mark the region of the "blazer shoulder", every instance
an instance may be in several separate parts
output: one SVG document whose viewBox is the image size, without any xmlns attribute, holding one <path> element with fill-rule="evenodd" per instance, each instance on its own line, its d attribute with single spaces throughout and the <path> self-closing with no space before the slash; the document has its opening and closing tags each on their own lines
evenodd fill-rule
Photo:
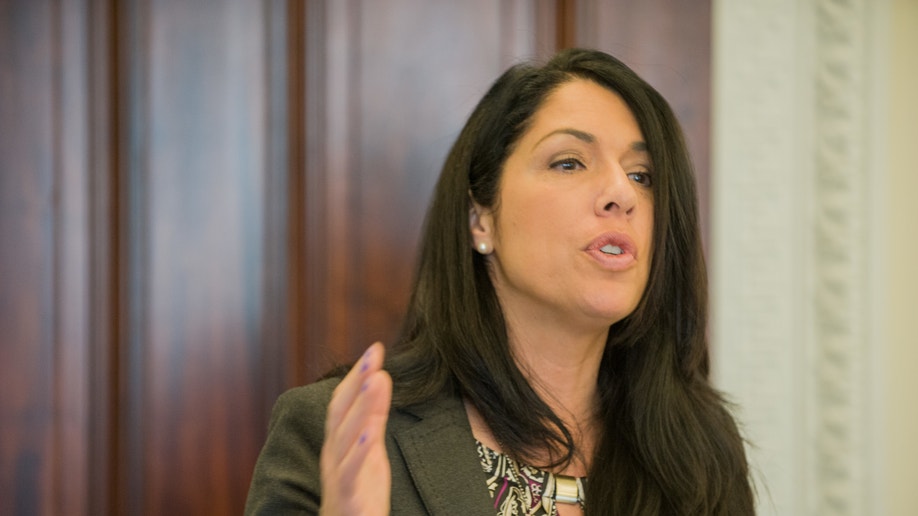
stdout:
<svg viewBox="0 0 918 516">
<path fill-rule="evenodd" d="M 305 435 L 312 435 L 321 440 L 324 436 L 324 424 L 328 406 L 335 388 L 340 382 L 340 378 L 332 378 L 307 385 L 293 388 L 285 392 L 278 397 L 273 408 L 269 425 L 269 435 L 278 425 L 287 426 L 291 425 L 307 431 Z"/>
<path fill-rule="evenodd" d="M 272 514 L 304 511 L 308 514 L 317 514 L 320 501 L 319 457 L 324 438 L 327 407 L 336 386 L 340 383 L 340 379 L 335 378 L 291 389 L 279 396 L 272 411 L 267 438 L 255 466 L 248 496 L 245 514 L 250 515 Z"/>
</svg>

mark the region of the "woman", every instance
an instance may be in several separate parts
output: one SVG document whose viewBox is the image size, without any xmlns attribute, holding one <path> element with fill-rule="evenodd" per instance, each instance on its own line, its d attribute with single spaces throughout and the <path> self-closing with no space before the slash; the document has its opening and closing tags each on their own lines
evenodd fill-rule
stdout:
<svg viewBox="0 0 918 516">
<path fill-rule="evenodd" d="M 247 514 L 299 511 L 327 514 L 676 514 L 753 514 L 753 504 L 742 440 L 718 393 L 707 383 L 706 282 L 692 170 L 679 125 L 664 99 L 620 61 L 599 51 L 567 50 L 542 67 L 518 65 L 500 77 L 475 109 L 445 162 L 426 221 L 417 278 L 401 338 L 386 361 L 381 344 L 372 345 L 347 375 L 290 391 L 279 399 L 250 490 Z"/>
</svg>

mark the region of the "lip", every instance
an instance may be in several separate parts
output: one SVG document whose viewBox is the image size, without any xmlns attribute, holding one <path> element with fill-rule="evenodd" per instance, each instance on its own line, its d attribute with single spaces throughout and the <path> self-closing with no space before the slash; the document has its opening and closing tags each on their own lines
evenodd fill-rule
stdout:
<svg viewBox="0 0 918 516">
<path fill-rule="evenodd" d="M 612 271 L 621 271 L 629 268 L 637 261 L 638 255 L 637 249 L 633 240 L 627 234 L 619 232 L 609 232 L 601 235 L 594 239 L 584 250 L 587 254 L 597 262 L 605 269 Z M 619 246 L 623 251 L 621 255 L 610 255 L 602 252 L 600 249 L 607 245 Z"/>
</svg>

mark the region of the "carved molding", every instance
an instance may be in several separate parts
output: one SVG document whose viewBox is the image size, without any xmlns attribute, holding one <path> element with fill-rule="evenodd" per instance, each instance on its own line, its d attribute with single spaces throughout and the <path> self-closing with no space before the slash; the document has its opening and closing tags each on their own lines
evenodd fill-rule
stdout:
<svg viewBox="0 0 918 516">
<path fill-rule="evenodd" d="M 870 169 L 872 149 L 871 84 L 871 18 L 865 0 L 813 0 L 762 2 L 715 1 L 715 38 L 712 278 L 714 322 L 715 382 L 738 404 L 737 414 L 751 443 L 749 454 L 757 477 L 760 514 L 874 515 L 877 508 L 868 479 L 873 477 L 868 446 L 872 411 L 868 404 L 876 380 L 870 373 L 872 319 L 866 300 L 872 298 L 869 270 L 878 257 L 870 247 L 865 225 L 876 209 L 870 187 L 879 171 Z M 869 7 L 885 9 L 885 1 Z"/>
<path fill-rule="evenodd" d="M 866 60 L 864 0 L 818 0 L 813 7 L 816 39 L 813 83 L 816 93 L 813 107 L 815 123 L 813 155 L 815 164 L 814 213 L 811 228 L 814 244 L 811 260 L 814 273 L 811 297 L 814 308 L 811 323 L 816 347 L 812 363 L 807 365 L 816 378 L 817 420 L 809 422 L 814 427 L 812 447 L 818 451 L 812 464 L 818 487 L 810 492 L 809 507 L 812 513 L 845 515 L 868 514 L 864 492 L 865 456 L 860 422 L 866 418 L 862 393 L 868 391 L 862 365 L 866 363 L 865 309 L 861 300 L 868 298 L 865 271 L 867 246 L 852 246 L 852 242 L 865 242 L 864 223 L 868 216 L 864 188 L 869 172 L 866 161 L 869 126 L 865 114 L 868 66 Z"/>
</svg>

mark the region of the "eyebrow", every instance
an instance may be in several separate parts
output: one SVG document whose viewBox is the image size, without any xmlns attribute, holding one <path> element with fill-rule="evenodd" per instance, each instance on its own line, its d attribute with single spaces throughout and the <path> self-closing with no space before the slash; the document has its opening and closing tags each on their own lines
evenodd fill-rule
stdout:
<svg viewBox="0 0 918 516">
<path fill-rule="evenodd" d="M 592 144 L 596 141 L 596 137 L 590 133 L 572 128 L 561 128 L 550 132 L 541 138 L 534 146 L 535 148 L 545 140 L 555 135 L 562 134 L 570 135 L 586 143 Z"/>
<path fill-rule="evenodd" d="M 572 128 L 562 128 L 550 132 L 541 138 L 534 146 L 535 148 L 545 140 L 555 135 L 564 134 L 572 136 L 586 143 L 591 144 L 596 141 L 596 137 L 591 133 Z M 645 141 L 635 141 L 630 146 L 632 150 L 642 152 L 648 152 L 648 147 Z"/>
<path fill-rule="evenodd" d="M 631 144 L 631 149 L 635 151 L 644 152 L 648 152 L 648 147 L 645 141 L 637 141 Z"/>
</svg>

